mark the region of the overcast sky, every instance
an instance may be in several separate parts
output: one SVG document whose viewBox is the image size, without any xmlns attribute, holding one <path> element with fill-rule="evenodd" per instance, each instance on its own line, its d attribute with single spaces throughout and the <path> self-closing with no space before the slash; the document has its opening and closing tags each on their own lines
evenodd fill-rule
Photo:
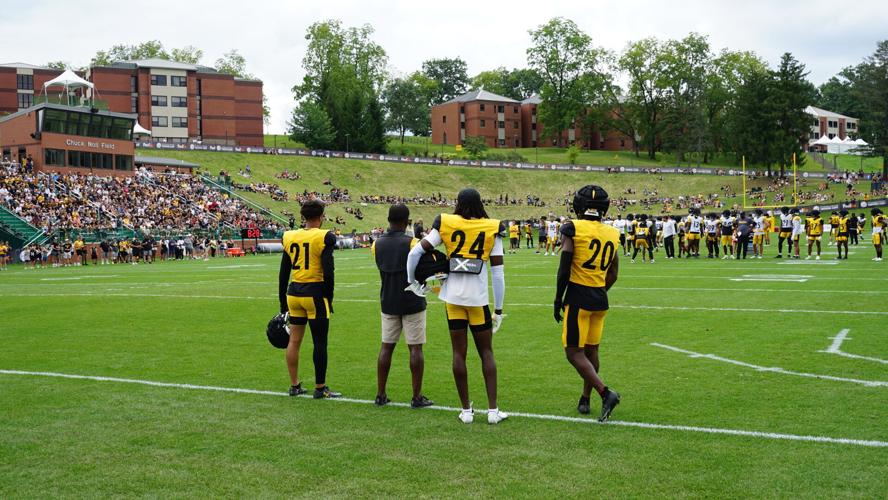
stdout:
<svg viewBox="0 0 888 500">
<path fill-rule="evenodd" d="M 318 20 L 336 18 L 351 26 L 369 23 L 376 29 L 375 40 L 387 51 L 392 72 L 407 73 L 419 68 L 424 59 L 461 56 L 468 63 L 470 75 L 499 66 L 524 68 L 530 30 L 556 16 L 572 18 L 599 45 L 618 52 L 630 41 L 645 37 L 680 38 L 692 31 L 708 35 L 713 49 L 753 50 L 773 65 L 783 52 L 790 51 L 810 69 L 810 78 L 816 85 L 873 52 L 878 39 L 888 38 L 888 0 L 863 0 L 855 2 L 775 0 L 689 1 L 638 0 L 468 1 L 341 0 L 241 1 L 154 0 L 147 2 L 83 0 L 71 1 L 3 0 L 0 10 L 0 63 L 21 61 L 36 64 L 62 60 L 77 66 L 86 65 L 95 52 L 118 43 L 132 44 L 156 38 L 168 48 L 192 45 L 204 50 L 203 64 L 211 65 L 223 53 L 235 47 L 247 58 L 248 70 L 262 80 L 273 113 L 269 132 L 283 133 L 293 102 L 290 89 L 302 76 L 301 62 L 306 43 L 304 36 L 307 26 Z"/>
</svg>

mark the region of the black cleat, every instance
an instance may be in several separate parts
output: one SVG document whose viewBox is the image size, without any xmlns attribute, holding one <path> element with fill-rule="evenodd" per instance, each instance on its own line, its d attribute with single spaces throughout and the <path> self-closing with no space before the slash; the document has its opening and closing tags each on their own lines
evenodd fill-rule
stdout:
<svg viewBox="0 0 888 500">
<path fill-rule="evenodd" d="M 599 422 L 603 422 L 607 421 L 614 408 L 620 403 L 620 398 L 619 394 L 606 388 L 605 393 L 602 398 L 602 407 L 601 414 L 598 420 Z"/>
<path fill-rule="evenodd" d="M 313 395 L 313 399 L 338 398 L 343 395 L 340 393 L 331 391 L 328 386 L 325 385 L 323 388 L 316 388 Z"/>
<path fill-rule="evenodd" d="M 580 414 L 587 415 L 590 413 L 590 401 L 588 397 L 581 396 L 578 403 L 577 409 Z"/>
<path fill-rule="evenodd" d="M 302 388 L 301 384 L 296 384 L 298 385 L 293 386 L 292 385 L 288 391 L 289 396 L 299 396 L 307 393 L 308 391 L 306 389 Z"/>
<path fill-rule="evenodd" d="M 412 398 L 411 403 L 411 408 L 417 409 L 427 407 L 434 405 L 434 402 L 430 400 L 423 395 L 421 395 L 417 398 Z"/>
<path fill-rule="evenodd" d="M 375 399 L 374 404 L 377 406 L 384 406 L 391 401 L 390 400 L 387 396 L 388 395 L 382 394 L 384 395 L 377 395 Z"/>
</svg>

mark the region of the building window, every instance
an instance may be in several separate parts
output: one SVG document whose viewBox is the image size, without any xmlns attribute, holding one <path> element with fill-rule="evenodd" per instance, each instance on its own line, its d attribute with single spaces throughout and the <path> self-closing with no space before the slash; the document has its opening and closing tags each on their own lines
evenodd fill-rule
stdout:
<svg viewBox="0 0 888 500">
<path fill-rule="evenodd" d="M 480 112 L 484 112 L 485 110 L 485 105 L 486 104 L 482 103 L 480 105 Z"/>
<path fill-rule="evenodd" d="M 446 119 L 447 118 L 446 115 L 443 115 L 442 118 L 442 123 L 446 123 L 447 122 Z"/>
<path fill-rule="evenodd" d="M 835 134 L 829 133 L 828 135 L 829 139 L 833 139 L 835 136 Z"/>
<path fill-rule="evenodd" d="M 151 98 L 151 102 L 152 106 L 159 106 L 163 107 L 167 106 L 167 97 L 165 96 L 158 96 L 152 95 Z"/>
<path fill-rule="evenodd" d="M 34 84 L 33 75 L 23 74 L 16 74 L 17 85 L 17 89 L 22 90 L 34 90 Z"/>
<path fill-rule="evenodd" d="M 17 93 L 18 107 L 20 109 L 30 108 L 33 104 L 33 94 L 27 93 Z"/>
<path fill-rule="evenodd" d="M 466 125 L 464 121 L 460 123 L 460 127 L 461 129 L 465 129 Z"/>
<path fill-rule="evenodd" d="M 838 126 L 838 122 L 836 121 L 828 121 L 828 127 L 831 128 L 837 128 Z"/>
<path fill-rule="evenodd" d="M 816 117 L 813 121 L 812 126 L 818 127 L 820 123 L 819 119 L 816 119 Z"/>
<path fill-rule="evenodd" d="M 137 91 L 137 77 L 133 74 L 130 78 L 130 92 L 132 93 L 136 93 Z"/>
<path fill-rule="evenodd" d="M 168 118 L 164 116 L 152 116 L 151 122 L 153 127 L 167 127 L 168 125 Z"/>
<path fill-rule="evenodd" d="M 131 113 L 137 113 L 138 103 L 138 97 L 136 96 L 131 96 Z"/>
<path fill-rule="evenodd" d="M 188 124 L 187 123 L 187 117 L 172 117 L 172 127 L 181 128 L 187 128 Z"/>
<path fill-rule="evenodd" d="M 847 124 L 847 128 L 851 129 L 855 129 L 856 127 L 856 123 L 854 122 L 848 122 Z"/>
<path fill-rule="evenodd" d="M 502 129 L 505 128 L 505 122 L 503 121 L 498 121 L 498 128 Z"/>
<path fill-rule="evenodd" d="M 498 105 L 497 108 L 497 112 L 500 113 L 504 113 L 504 106 L 502 105 Z"/>
<path fill-rule="evenodd" d="M 498 145 L 500 146 L 504 146 L 505 144 L 505 140 L 503 139 L 499 139 L 498 141 Z"/>
<path fill-rule="evenodd" d="M 166 86 L 167 84 L 167 76 L 165 75 L 151 75 L 151 85 L 156 86 Z"/>
<path fill-rule="evenodd" d="M 465 108 L 464 106 L 460 106 L 460 113 L 465 113 Z"/>
<path fill-rule="evenodd" d="M 185 87 L 187 84 L 187 78 L 184 76 L 171 76 L 170 79 L 170 85 L 176 87 Z"/>
<path fill-rule="evenodd" d="M 115 158 L 115 170 L 123 170 L 128 171 L 132 170 L 133 166 L 133 157 L 128 155 L 116 155 Z"/>
<path fill-rule="evenodd" d="M 175 96 L 171 97 L 171 106 L 174 107 L 187 107 L 187 98 L 185 97 L 180 97 Z"/>
<path fill-rule="evenodd" d="M 519 127 L 519 125 L 517 121 L 514 121 L 513 124 L 513 129 L 518 129 Z"/>
<path fill-rule="evenodd" d="M 106 169 L 113 169 L 113 155 L 105 153 L 98 153 L 82 151 L 73 151 L 68 151 L 68 166 L 72 167 Z"/>
<path fill-rule="evenodd" d="M 513 113 L 517 114 L 519 111 L 519 110 L 518 106 L 513 106 Z"/>
<path fill-rule="evenodd" d="M 485 120 L 481 119 L 480 122 L 480 128 L 485 128 L 486 123 Z"/>
<path fill-rule="evenodd" d="M 65 166 L 65 151 L 57 149 L 48 149 L 44 149 L 44 164 L 46 165 Z"/>
<path fill-rule="evenodd" d="M 535 122 L 531 124 L 531 130 L 537 130 L 537 122 L 536 124 Z"/>
<path fill-rule="evenodd" d="M 537 114 L 537 110 L 535 106 L 531 108 L 531 115 L 535 116 Z"/>
</svg>

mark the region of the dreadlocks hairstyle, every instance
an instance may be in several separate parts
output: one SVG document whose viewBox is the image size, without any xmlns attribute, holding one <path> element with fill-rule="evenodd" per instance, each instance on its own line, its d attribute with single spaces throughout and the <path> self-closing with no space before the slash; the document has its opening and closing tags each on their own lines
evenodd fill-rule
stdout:
<svg viewBox="0 0 888 500">
<path fill-rule="evenodd" d="M 458 193 L 456 206 L 454 212 L 455 215 L 459 215 L 465 219 L 472 219 L 489 218 L 483 205 L 480 193 L 473 188 L 464 188 Z"/>
</svg>

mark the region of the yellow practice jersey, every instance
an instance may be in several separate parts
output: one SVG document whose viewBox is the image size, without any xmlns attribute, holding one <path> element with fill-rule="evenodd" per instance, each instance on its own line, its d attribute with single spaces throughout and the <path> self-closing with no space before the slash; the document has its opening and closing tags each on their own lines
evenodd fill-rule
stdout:
<svg viewBox="0 0 888 500">
<path fill-rule="evenodd" d="M 647 237 L 650 228 L 645 225 L 641 223 L 637 223 L 635 230 L 635 235 L 636 239 L 642 239 Z"/>
<path fill-rule="evenodd" d="M 849 222 L 849 218 L 847 217 L 843 217 L 839 219 L 838 226 L 838 232 L 841 234 L 847 234 L 848 232 Z"/>
<path fill-rule="evenodd" d="M 315 228 L 311 229 L 301 229 L 288 231 L 284 233 L 282 240 L 284 250 L 288 255 L 292 264 L 291 268 L 290 281 L 296 283 L 319 283 L 324 281 L 324 273 L 321 260 L 322 254 L 331 242 L 335 243 L 335 239 L 329 230 Z"/>
<path fill-rule="evenodd" d="M 510 238 L 516 238 L 516 240 L 519 236 L 519 228 L 518 226 L 513 224 L 513 225 L 509 226 L 509 234 Z"/>
<path fill-rule="evenodd" d="M 872 217 L 872 225 L 873 229 L 879 228 L 883 234 L 888 224 L 888 215 L 880 214 Z"/>
<path fill-rule="evenodd" d="M 9 251 L 7 246 L 2 244 L 0 244 L 0 256 L 5 256 L 7 253 Z"/>
<path fill-rule="evenodd" d="M 605 286 L 605 278 L 608 270 L 617 257 L 617 250 L 620 246 L 618 229 L 600 222 L 580 219 L 566 224 L 562 230 L 562 234 L 573 239 L 574 249 L 569 282 L 587 287 L 600 288 Z"/>
<path fill-rule="evenodd" d="M 466 219 L 458 215 L 450 214 L 441 214 L 435 221 L 432 227 L 439 232 L 449 258 L 472 258 L 487 261 L 493 248 L 496 236 L 504 236 L 505 229 L 500 221 L 496 219 Z"/>
<path fill-rule="evenodd" d="M 823 222 L 822 218 L 818 217 L 812 218 L 806 218 L 806 224 L 807 234 L 810 236 L 821 236 L 823 232 Z"/>
<path fill-rule="evenodd" d="M 829 220 L 832 227 L 832 229 L 836 229 L 839 223 L 839 217 L 834 215 L 835 216 L 831 216 Z"/>
</svg>

